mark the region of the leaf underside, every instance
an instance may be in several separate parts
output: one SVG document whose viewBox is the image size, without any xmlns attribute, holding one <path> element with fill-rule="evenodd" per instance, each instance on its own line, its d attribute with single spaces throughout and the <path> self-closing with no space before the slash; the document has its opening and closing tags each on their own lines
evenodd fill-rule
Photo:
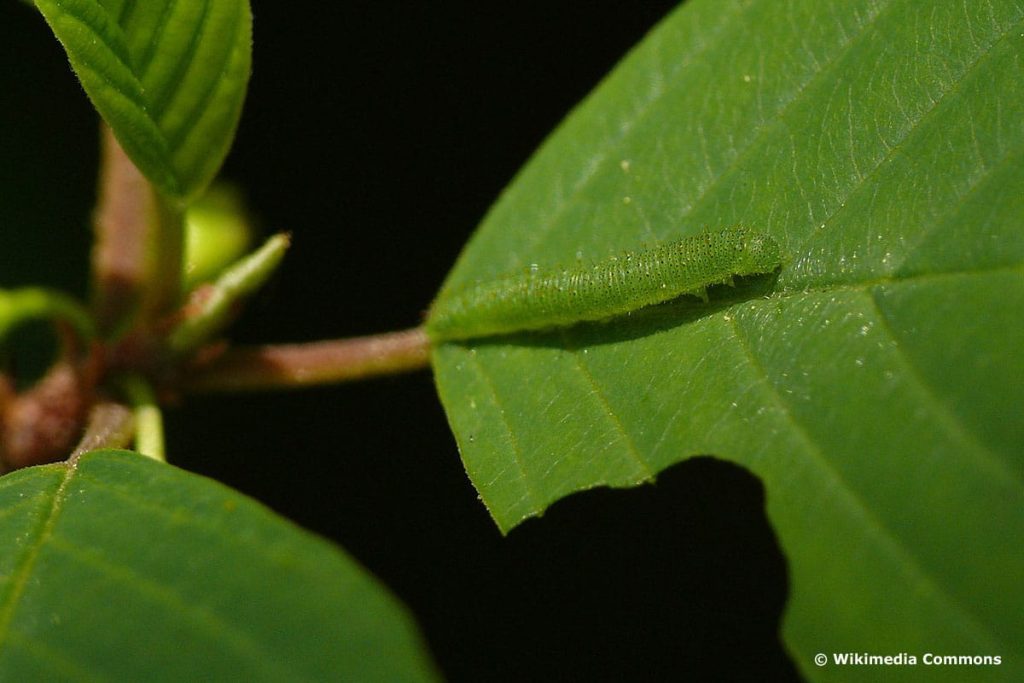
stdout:
<svg viewBox="0 0 1024 683">
<path fill-rule="evenodd" d="M 20 470 L 0 478 L 0 545 L 8 550 L 0 556 L 0 679 L 14 681 L 73 680 L 147 681 L 221 680 L 272 681 L 381 680 L 410 681 L 434 680 L 433 668 L 405 609 L 355 563 L 335 547 L 286 522 L 258 504 L 217 483 L 128 452 L 104 451 L 85 455 L 73 465 L 64 463 Z"/>
<path fill-rule="evenodd" d="M 111 128 L 124 150 L 147 178 L 169 196 L 185 200 L 203 191 L 218 171 L 231 144 L 243 104 L 251 66 L 251 15 L 248 0 L 36 0 L 36 4 L 67 53 L 72 66 L 91 100 Z"/>
<path fill-rule="evenodd" d="M 710 304 L 686 299 L 604 323 L 501 340 L 441 345 L 433 353 L 437 384 L 469 474 L 502 531 L 573 492 L 601 485 L 635 486 L 685 458 L 708 453 L 745 465 L 765 481 L 770 516 L 791 565 L 791 593 L 783 634 L 798 664 L 812 680 L 843 678 L 842 668 L 813 666 L 815 652 L 991 653 L 1016 662 L 1024 653 L 1021 577 L 1024 573 L 1024 380 L 1024 50 L 1024 3 L 1012 0 L 977 3 L 865 0 L 838 3 L 696 0 L 682 7 L 653 32 L 543 146 L 486 218 L 445 285 L 454 288 L 527 268 L 590 260 L 738 223 L 774 235 L 788 255 L 777 281 L 712 289 Z M 931 669 L 937 679 L 963 680 L 964 668 Z M 987 675 L 1012 677 L 1020 671 L 1005 665 Z"/>
</svg>

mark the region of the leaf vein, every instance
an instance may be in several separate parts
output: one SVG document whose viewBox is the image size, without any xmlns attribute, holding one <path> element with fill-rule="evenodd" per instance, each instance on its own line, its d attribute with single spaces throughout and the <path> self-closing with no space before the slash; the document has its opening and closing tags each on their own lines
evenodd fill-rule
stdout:
<svg viewBox="0 0 1024 683">
<path fill-rule="evenodd" d="M 66 462 L 63 476 L 55 492 L 49 509 L 38 525 L 34 534 L 36 541 L 27 547 L 10 579 L 11 587 L 0 603 L 0 645 L 4 642 L 7 638 L 14 615 L 28 585 L 28 581 L 45 544 L 52 536 L 54 528 L 67 496 L 67 489 L 77 469 L 77 459 Z"/>
<path fill-rule="evenodd" d="M 980 67 L 1002 41 L 1008 39 L 1020 26 L 1024 21 L 1023 17 L 1014 23 L 1014 28 L 1009 28 L 997 39 L 980 52 L 974 61 L 965 68 L 957 79 L 943 84 L 944 89 L 940 96 L 932 100 L 927 108 L 922 111 L 913 121 L 909 118 L 907 127 L 865 175 L 852 184 L 845 195 L 845 199 L 839 202 L 836 209 L 819 224 L 796 250 L 801 251 L 807 250 L 809 242 L 818 235 L 826 232 L 828 227 L 840 216 L 853 209 L 856 204 L 848 199 L 866 187 L 869 180 L 873 179 L 902 149 L 907 140 L 921 127 L 922 123 L 932 116 L 949 97 L 960 89 L 971 73 Z"/>
<path fill-rule="evenodd" d="M 538 221 L 535 229 L 529 232 L 528 237 L 522 246 L 522 253 L 532 253 L 537 245 L 547 236 L 572 204 L 571 198 L 578 195 L 585 186 L 594 178 L 602 163 L 620 150 L 635 126 L 653 111 L 658 101 L 668 93 L 662 88 L 657 88 L 650 97 L 640 101 L 628 125 L 620 126 L 617 130 L 618 134 L 612 137 L 607 144 L 602 146 L 602 151 L 595 153 L 590 162 L 584 165 L 584 171 L 572 184 L 567 193 L 563 193 L 563 198 L 557 200 L 545 219 Z M 713 37 L 726 28 L 730 23 L 724 20 L 716 29 L 714 33 L 709 34 L 703 45 L 690 56 L 674 64 L 667 75 L 658 80 L 672 82 L 675 75 L 684 68 L 700 61 L 701 57 L 714 43 Z M 741 12 L 735 16 L 741 16 Z"/>
<path fill-rule="evenodd" d="M 184 597 L 181 592 L 167 584 L 156 582 L 140 574 L 127 565 L 111 562 L 59 536 L 50 536 L 50 547 L 54 552 L 62 553 L 71 560 L 91 568 L 107 576 L 121 588 L 131 591 L 141 599 L 160 604 L 170 613 L 178 615 L 181 619 L 206 632 L 211 640 L 224 643 L 238 653 L 242 661 L 260 662 L 259 666 L 275 669 L 280 680 L 287 680 L 294 672 L 277 658 L 273 657 L 239 626 L 208 607 L 200 606 Z"/>
<path fill-rule="evenodd" d="M 933 391 L 929 391 L 930 385 L 922 376 L 917 366 L 907 354 L 888 318 L 880 306 L 878 298 L 880 288 L 875 288 L 871 291 L 861 290 L 872 309 L 876 312 L 879 322 L 891 342 L 899 357 L 904 369 L 904 376 L 912 380 L 919 400 L 928 405 L 930 414 L 936 416 L 945 426 L 951 437 L 963 445 L 965 449 L 970 449 L 986 464 L 986 468 L 1006 482 L 1011 483 L 1018 488 L 1024 488 L 1024 482 L 1019 475 L 1009 469 L 1004 461 L 977 439 L 951 411 L 946 404 L 940 402 Z"/>
<path fill-rule="evenodd" d="M 160 37 L 163 34 L 167 24 L 173 14 L 173 11 L 177 4 L 176 0 L 165 0 L 161 13 L 151 32 L 153 39 L 147 42 L 145 51 L 140 57 L 138 63 L 139 75 L 140 81 L 144 80 L 147 75 L 161 44 Z"/>
<path fill-rule="evenodd" d="M 111 73 L 106 69 L 98 69 L 85 62 L 81 63 L 91 71 L 104 77 L 110 87 L 132 102 L 142 112 L 146 111 L 145 101 L 142 96 L 142 86 L 136 75 L 126 46 L 110 42 L 103 33 L 102 28 L 93 24 L 88 16 L 83 14 L 77 14 L 70 8 L 63 8 L 61 19 L 78 25 L 92 35 L 94 42 L 103 46 L 107 52 L 123 69 L 124 73 L 128 75 L 134 88 L 130 93 L 110 82 Z"/>
<path fill-rule="evenodd" d="M 168 85 L 161 90 L 150 104 L 154 111 L 154 115 L 158 117 L 166 112 L 169 102 L 180 92 L 183 79 L 189 68 L 194 62 L 201 36 L 205 33 L 209 21 L 211 0 L 200 0 L 202 4 L 202 11 L 199 19 L 189 38 L 186 48 L 172 70 L 172 75 L 167 78 Z M 158 42 L 155 38 L 154 42 Z"/>
<path fill-rule="evenodd" d="M 522 456 L 522 451 L 514 432 L 506 417 L 504 412 L 501 408 L 501 401 L 491 378 L 474 354 L 470 354 L 475 367 L 490 392 L 492 405 L 496 408 L 512 449 L 513 458 L 524 490 L 525 498 L 530 506 L 532 513 L 542 509 L 538 504 L 537 499 L 531 488 L 526 472 Z"/>
<path fill-rule="evenodd" d="M 933 578 L 903 540 L 897 537 L 892 530 L 876 515 L 859 494 L 843 477 L 839 471 L 817 444 L 805 427 L 797 418 L 782 394 L 771 380 L 766 370 L 757 358 L 750 341 L 737 324 L 737 320 L 734 316 L 729 322 L 732 327 L 733 335 L 747 359 L 751 369 L 768 391 L 772 401 L 777 406 L 793 429 L 795 436 L 804 443 L 810 459 L 834 482 L 834 489 L 851 514 L 862 519 L 864 529 L 873 530 L 879 549 L 897 559 L 897 564 L 910 576 L 916 577 L 919 587 L 930 593 L 933 599 L 945 604 L 952 610 L 962 615 L 963 621 L 993 651 L 1004 651 L 1003 645 L 985 625 L 979 621 L 968 607 Z"/>
<path fill-rule="evenodd" d="M 98 682 L 115 680 L 87 668 L 77 661 L 73 661 L 54 648 L 49 646 L 39 639 L 22 632 L 13 632 L 8 635 L 7 645 L 19 646 L 23 652 L 48 669 L 53 675 L 46 680 L 58 680 L 64 683 L 71 680 L 88 681 Z"/>
<path fill-rule="evenodd" d="M 118 25 L 123 29 L 131 20 L 135 10 L 138 5 L 138 0 L 126 0 L 121 8 L 116 21 Z"/>
<path fill-rule="evenodd" d="M 625 446 L 625 451 L 629 458 L 638 465 L 642 473 L 641 481 L 646 481 L 654 478 L 654 473 L 649 463 L 642 458 L 641 454 L 620 420 L 608 401 L 606 393 L 597 382 L 584 362 L 577 348 L 573 345 L 567 332 L 563 330 L 561 334 L 566 350 L 570 352 L 577 369 L 582 377 L 591 387 L 591 396 L 600 404 L 602 413 L 607 418 Z"/>
<path fill-rule="evenodd" d="M 185 118 L 182 125 L 173 130 L 168 132 L 168 139 L 173 149 L 182 149 L 190 137 L 202 129 L 201 123 L 207 115 L 214 111 L 208 105 L 220 91 L 220 87 L 227 72 L 235 56 L 239 34 L 245 28 L 244 13 L 235 11 L 231 16 L 231 40 L 226 42 L 227 47 L 220 56 L 216 78 L 207 79 L 206 86 L 200 98 L 192 108 L 194 115 Z M 208 30 L 208 24 L 203 30 Z"/>
</svg>

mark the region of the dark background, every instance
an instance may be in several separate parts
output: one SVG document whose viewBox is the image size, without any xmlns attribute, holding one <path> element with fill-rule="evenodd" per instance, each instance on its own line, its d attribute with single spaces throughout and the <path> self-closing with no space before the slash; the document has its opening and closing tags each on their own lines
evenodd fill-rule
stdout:
<svg viewBox="0 0 1024 683">
<path fill-rule="evenodd" d="M 544 680 L 772 680 L 796 677 L 776 634 L 788 589 L 785 562 L 764 516 L 764 492 L 760 482 L 742 469 L 711 458 L 693 459 L 662 474 L 657 484 L 624 491 L 599 490 L 572 496 L 502 539 L 464 473 L 428 372 L 352 385 L 273 395 L 193 398 L 167 415 L 171 461 L 246 492 L 298 523 L 341 544 L 411 606 L 444 673 L 453 681 Z M 468 11 L 459 3 L 281 2 L 254 0 L 255 54 L 250 93 L 235 147 L 222 174 L 242 187 L 263 231 L 291 230 L 294 245 L 279 276 L 250 306 L 233 337 L 250 343 L 313 340 L 399 329 L 416 324 L 476 223 L 544 137 L 675 2 L 529 3 Z M 84 293 L 96 162 L 96 118 L 42 20 L 15 0 L 0 0 L 0 286 L 39 282 Z"/>
</svg>

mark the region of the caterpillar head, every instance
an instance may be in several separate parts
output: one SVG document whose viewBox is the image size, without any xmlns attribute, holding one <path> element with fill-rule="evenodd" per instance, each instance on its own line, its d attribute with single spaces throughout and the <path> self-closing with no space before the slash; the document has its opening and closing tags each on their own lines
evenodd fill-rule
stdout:
<svg viewBox="0 0 1024 683">
<path fill-rule="evenodd" d="M 775 239 L 762 233 L 754 233 L 741 229 L 738 238 L 737 250 L 739 251 L 739 256 L 736 266 L 736 272 L 743 275 L 752 274 L 770 273 L 781 265 L 782 257 L 781 247 Z"/>
</svg>

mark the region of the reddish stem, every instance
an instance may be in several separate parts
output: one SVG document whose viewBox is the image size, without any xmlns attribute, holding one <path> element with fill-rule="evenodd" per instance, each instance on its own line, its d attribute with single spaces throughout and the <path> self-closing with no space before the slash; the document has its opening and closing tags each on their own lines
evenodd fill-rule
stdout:
<svg viewBox="0 0 1024 683">
<path fill-rule="evenodd" d="M 108 331 L 115 326 L 140 302 L 146 267 L 146 236 L 148 216 L 151 210 L 152 195 L 149 183 L 130 160 L 117 142 L 108 126 L 102 125 L 102 162 L 100 178 L 100 197 L 94 217 L 95 244 L 92 259 L 94 305 L 101 330 Z"/>
<path fill-rule="evenodd" d="M 365 337 L 300 344 L 266 346 L 230 349 L 208 366 L 185 378 L 185 390 L 195 392 L 218 392 L 291 388 L 342 382 L 412 371 L 429 365 L 430 343 L 422 327 L 408 330 Z"/>
<path fill-rule="evenodd" d="M 127 156 L 107 125 L 102 125 L 102 161 L 98 204 L 94 217 L 95 244 L 92 257 L 94 308 L 100 330 L 105 334 L 117 330 L 139 307 L 145 323 L 160 317 L 177 305 L 179 296 L 183 248 L 183 220 L 180 211 L 167 199 L 163 198 Z"/>
<path fill-rule="evenodd" d="M 63 359 L 55 363 L 44 377 L 30 389 L 12 398 L 7 395 L 0 418 L 0 472 L 55 461 L 67 456 L 80 435 L 93 399 L 98 370 L 95 354 L 91 354 L 92 362 L 78 363 Z"/>
<path fill-rule="evenodd" d="M 134 430 L 134 418 L 131 410 L 125 406 L 109 401 L 99 401 L 92 407 L 85 432 L 72 454 L 72 459 L 89 451 L 104 448 L 126 448 L 131 442 Z"/>
</svg>

